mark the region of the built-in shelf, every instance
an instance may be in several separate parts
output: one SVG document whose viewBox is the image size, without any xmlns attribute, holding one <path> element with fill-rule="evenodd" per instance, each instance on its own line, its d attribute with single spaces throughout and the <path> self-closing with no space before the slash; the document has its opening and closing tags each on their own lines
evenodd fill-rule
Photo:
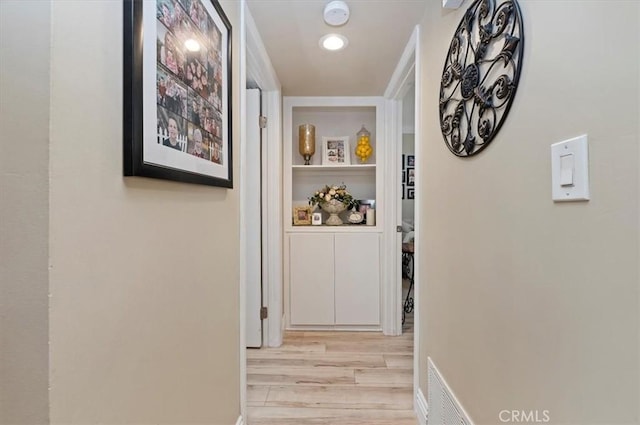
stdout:
<svg viewBox="0 0 640 425">
<path fill-rule="evenodd" d="M 374 164 L 353 164 L 349 165 L 292 165 L 292 169 L 298 169 L 315 170 L 313 169 L 328 171 L 342 171 L 350 169 L 375 169 L 376 165 Z"/>
<path fill-rule="evenodd" d="M 295 171 L 341 171 L 339 172 L 354 170 L 375 170 L 376 166 L 375 164 L 356 164 L 352 165 L 292 165 L 292 169 Z"/>
<path fill-rule="evenodd" d="M 381 233 L 382 229 L 377 226 L 368 226 L 364 224 L 357 225 L 349 224 L 345 224 L 340 226 L 335 226 L 319 225 L 321 226 L 305 225 L 291 226 L 285 229 L 287 233 L 325 233 L 329 231 L 333 233 Z"/>
<path fill-rule="evenodd" d="M 308 327 L 328 329 L 349 326 L 362 330 L 380 329 L 381 247 L 384 234 L 384 190 L 385 120 L 384 99 L 380 97 L 283 97 L 283 186 L 285 271 L 285 310 L 288 314 L 286 323 L 289 328 Z M 349 210 L 339 215 L 346 224 L 340 226 L 316 225 L 293 225 L 293 214 L 297 207 L 306 207 L 310 196 L 327 186 L 344 185 L 355 199 L 376 201 L 377 208 L 375 226 L 348 224 Z M 349 139 L 349 149 L 345 151 L 345 158 L 349 155 L 349 165 L 323 164 L 324 142 L 328 137 L 344 137 Z M 315 125 L 316 150 L 310 161 L 312 165 L 303 165 L 304 159 L 298 152 L 299 126 L 305 124 Z M 363 125 L 371 134 L 370 143 L 374 151 L 365 164 L 360 163 L 355 153 L 358 133 Z M 322 212 L 322 223 L 326 223 L 329 214 Z M 317 273 L 318 263 L 326 273 Z"/>
</svg>

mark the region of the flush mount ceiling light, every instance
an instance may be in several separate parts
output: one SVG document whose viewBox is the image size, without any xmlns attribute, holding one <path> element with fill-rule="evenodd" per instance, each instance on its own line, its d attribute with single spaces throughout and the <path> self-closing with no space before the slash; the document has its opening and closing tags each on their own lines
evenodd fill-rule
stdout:
<svg viewBox="0 0 640 425">
<path fill-rule="evenodd" d="M 335 0 L 330 2 L 325 6 L 323 15 L 324 15 L 324 22 L 331 26 L 339 26 L 344 24 L 348 21 L 350 13 L 347 4 L 343 1 L 339 0 Z"/>
<path fill-rule="evenodd" d="M 346 37 L 338 34 L 327 34 L 320 39 L 320 46 L 326 50 L 335 51 L 340 50 L 344 48 L 348 45 L 348 41 Z"/>
</svg>

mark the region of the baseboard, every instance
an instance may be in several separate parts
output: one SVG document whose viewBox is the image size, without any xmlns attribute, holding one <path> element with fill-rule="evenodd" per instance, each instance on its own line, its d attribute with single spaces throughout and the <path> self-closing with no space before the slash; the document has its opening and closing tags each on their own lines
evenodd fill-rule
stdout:
<svg viewBox="0 0 640 425">
<path fill-rule="evenodd" d="M 242 416 L 240 415 L 237 420 L 236 425 L 244 425 L 244 422 Z"/>
<path fill-rule="evenodd" d="M 419 387 L 415 397 L 415 408 L 418 419 L 420 425 L 427 425 L 428 413 L 428 404 L 426 399 L 423 393 Z"/>
</svg>

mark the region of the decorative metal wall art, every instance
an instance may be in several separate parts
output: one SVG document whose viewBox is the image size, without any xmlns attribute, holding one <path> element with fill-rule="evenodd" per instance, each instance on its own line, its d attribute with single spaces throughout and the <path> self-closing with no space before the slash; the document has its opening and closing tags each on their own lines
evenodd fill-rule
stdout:
<svg viewBox="0 0 640 425">
<path fill-rule="evenodd" d="M 475 155 L 484 149 L 494 138 L 506 118 L 516 92 L 521 70 L 524 45 L 524 33 L 521 14 L 517 0 L 476 0 L 467 10 L 455 32 L 445 62 L 441 82 L 439 108 L 441 130 L 446 143 L 453 154 L 463 157 Z"/>
</svg>

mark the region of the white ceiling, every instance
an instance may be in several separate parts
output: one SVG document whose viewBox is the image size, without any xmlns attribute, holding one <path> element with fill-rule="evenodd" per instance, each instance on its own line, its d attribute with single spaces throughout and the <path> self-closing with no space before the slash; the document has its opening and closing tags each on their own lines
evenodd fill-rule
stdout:
<svg viewBox="0 0 640 425">
<path fill-rule="evenodd" d="M 426 2 L 435 0 L 346 0 L 350 10 L 350 19 L 344 26 L 332 27 L 323 22 L 323 9 L 330 0 L 247 0 L 249 8 L 281 84 L 283 96 L 382 96 L 416 24 L 422 20 Z M 350 42 L 346 48 L 337 52 L 329 52 L 319 48 L 319 39 L 327 33 L 337 33 L 346 36 Z"/>
</svg>

